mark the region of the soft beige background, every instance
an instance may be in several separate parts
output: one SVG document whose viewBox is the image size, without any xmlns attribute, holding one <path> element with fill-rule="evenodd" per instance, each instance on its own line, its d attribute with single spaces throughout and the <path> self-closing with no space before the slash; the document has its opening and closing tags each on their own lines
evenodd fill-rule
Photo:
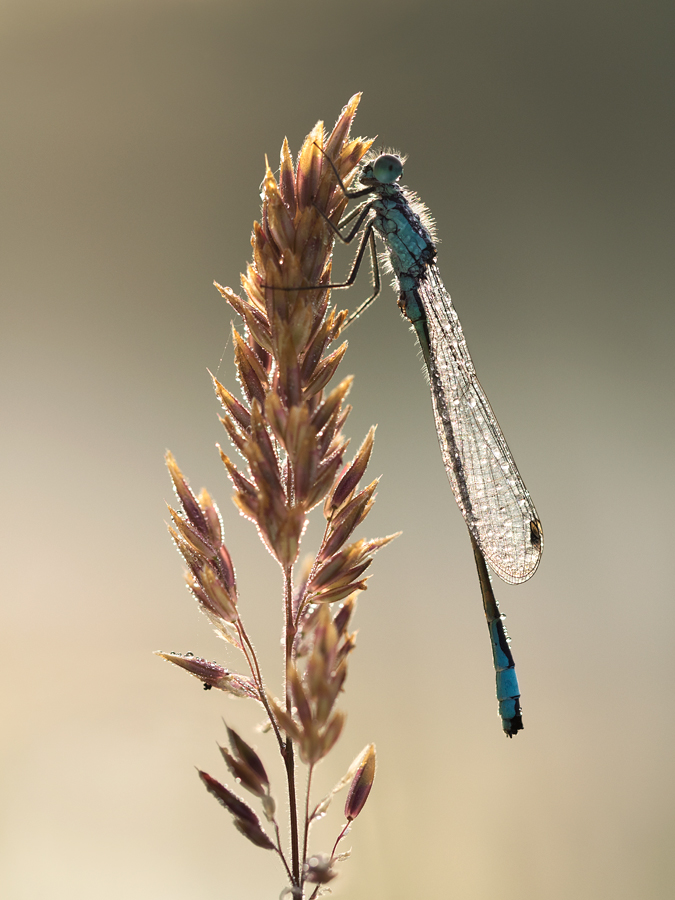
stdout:
<svg viewBox="0 0 675 900">
<path fill-rule="evenodd" d="M 247 845 L 196 779 L 194 764 L 226 778 L 214 741 L 225 739 L 220 715 L 248 730 L 259 715 L 199 685 L 150 655 L 154 648 L 190 650 L 236 664 L 189 600 L 163 524 L 171 493 L 161 456 L 169 445 L 196 488 L 205 483 L 220 501 L 251 630 L 268 665 L 277 660 L 279 590 L 276 569 L 232 504 L 214 445 L 222 437 L 206 367 L 234 384 L 228 313 L 211 280 L 235 285 L 246 261 L 266 152 L 275 166 L 284 134 L 295 151 L 318 117 L 331 126 L 351 93 L 365 91 L 356 129 L 410 154 L 404 180 L 428 203 L 439 224 L 441 269 L 457 305 L 478 369 L 544 522 L 547 546 L 540 572 L 519 589 L 498 585 L 520 673 L 526 731 L 510 742 L 500 733 L 486 630 L 469 543 L 441 464 L 420 357 L 389 290 L 352 331 L 344 371 L 356 374 L 349 433 L 358 444 L 372 421 L 379 423 L 372 473 L 385 475 L 366 534 L 405 532 L 379 559 L 358 611 L 359 641 L 345 695 L 349 728 L 318 781 L 330 785 L 367 741 L 376 741 L 380 761 L 375 791 L 347 843 L 355 849 L 336 894 L 347 899 L 664 900 L 674 895 L 673 467 L 673 6 L 647 0 L 623 2 L 324 2 L 225 0 L 3 0 L 0 22 L 2 113 L 2 722 L 0 894 L 7 900 L 177 900 L 185 896 L 249 900 L 276 898 L 284 882 L 275 857 Z M 316 848 L 326 850 L 340 822 L 337 810 L 317 832 Z M 356 306 L 369 287 L 366 275 L 344 301 Z M 272 743 L 260 735 L 257 745 L 270 759 Z"/>
</svg>

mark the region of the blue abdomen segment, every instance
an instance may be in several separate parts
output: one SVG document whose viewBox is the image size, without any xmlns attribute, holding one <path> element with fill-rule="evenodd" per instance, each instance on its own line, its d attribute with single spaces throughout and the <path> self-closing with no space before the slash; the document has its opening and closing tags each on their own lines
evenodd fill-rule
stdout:
<svg viewBox="0 0 675 900">
<path fill-rule="evenodd" d="M 515 670 L 515 664 L 499 607 L 493 591 L 490 577 L 484 557 L 471 532 L 469 531 L 480 583 L 484 609 L 489 631 L 496 679 L 496 691 L 503 731 L 510 738 L 523 729 L 522 716 L 520 704 L 520 691 Z"/>
<path fill-rule="evenodd" d="M 515 665 L 501 617 L 488 623 L 492 648 L 493 659 L 496 675 L 496 691 L 503 728 L 507 735 L 512 736 L 522 729 L 522 719 L 520 703 L 520 691 L 515 670 Z"/>
</svg>

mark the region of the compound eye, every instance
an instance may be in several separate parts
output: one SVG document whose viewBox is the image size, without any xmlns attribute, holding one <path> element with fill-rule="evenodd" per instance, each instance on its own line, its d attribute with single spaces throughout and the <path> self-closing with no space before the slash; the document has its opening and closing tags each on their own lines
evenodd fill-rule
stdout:
<svg viewBox="0 0 675 900">
<path fill-rule="evenodd" d="M 376 159 L 373 165 L 373 175 L 380 183 L 387 184 L 393 183 L 401 176 L 403 169 L 401 161 L 398 157 L 390 154 L 383 154 Z"/>
</svg>

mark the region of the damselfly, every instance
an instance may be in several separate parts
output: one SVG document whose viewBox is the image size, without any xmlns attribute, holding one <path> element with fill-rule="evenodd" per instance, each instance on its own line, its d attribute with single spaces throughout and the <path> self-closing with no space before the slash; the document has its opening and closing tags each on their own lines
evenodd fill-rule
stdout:
<svg viewBox="0 0 675 900">
<path fill-rule="evenodd" d="M 376 233 L 384 243 L 399 295 L 398 306 L 415 329 L 429 374 L 435 420 L 444 463 L 455 498 L 469 528 L 491 640 L 497 683 L 497 693 L 504 732 L 510 737 L 522 729 L 520 694 L 508 640 L 485 562 L 506 582 L 521 583 L 531 577 L 539 563 L 543 548 L 542 526 L 489 402 L 477 378 L 457 314 L 438 272 L 432 223 L 425 207 L 412 192 L 398 183 L 403 173 L 403 158 L 390 153 L 367 156 L 357 176 L 361 186 L 350 191 L 335 173 L 347 199 L 368 198 L 344 217 L 338 226 L 326 219 L 335 234 L 347 245 L 360 235 L 359 247 L 347 281 L 323 287 L 340 288 L 353 285 L 366 250 L 369 246 L 373 269 L 374 292 L 350 317 L 349 322 L 361 314 L 380 292 L 381 283 L 374 237 Z M 352 223 L 346 235 L 340 229 Z"/>
</svg>

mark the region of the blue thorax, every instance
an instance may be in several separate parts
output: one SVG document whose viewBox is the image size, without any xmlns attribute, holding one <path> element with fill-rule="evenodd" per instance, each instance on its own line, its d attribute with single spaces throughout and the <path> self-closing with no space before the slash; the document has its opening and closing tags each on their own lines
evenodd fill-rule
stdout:
<svg viewBox="0 0 675 900">
<path fill-rule="evenodd" d="M 437 251 L 430 233 L 412 207 L 403 189 L 397 184 L 376 184 L 372 187 L 376 198 L 371 203 L 371 208 L 374 212 L 373 225 L 386 244 L 391 264 L 401 293 L 416 289 L 424 275 L 429 264 L 435 259 Z"/>
</svg>

